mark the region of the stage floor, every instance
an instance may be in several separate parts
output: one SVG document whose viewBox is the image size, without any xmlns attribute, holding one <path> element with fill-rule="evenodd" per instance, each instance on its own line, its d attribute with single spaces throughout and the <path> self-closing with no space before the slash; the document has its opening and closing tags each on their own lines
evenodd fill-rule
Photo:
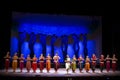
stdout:
<svg viewBox="0 0 120 80">
<path fill-rule="evenodd" d="M 31 70 L 30 73 L 27 73 L 27 70 L 24 68 L 22 73 L 21 74 L 20 69 L 17 69 L 16 72 L 12 72 L 14 71 L 11 69 L 8 70 L 8 72 L 5 72 L 5 70 L 0 70 L 0 75 L 3 76 L 11 76 L 15 77 L 13 76 L 27 77 L 85 77 L 90 76 L 88 77 L 93 76 L 93 77 L 96 76 L 102 76 L 100 77 L 105 76 L 111 76 L 115 77 L 116 76 L 120 76 L 120 71 L 112 72 L 112 70 L 109 71 L 111 72 L 107 72 L 105 69 L 102 74 L 99 69 L 96 69 L 95 73 L 93 73 L 91 69 L 88 74 L 85 70 L 84 68 L 81 74 L 79 71 L 79 68 L 78 70 L 77 68 L 75 73 L 72 73 L 72 71 L 70 68 L 68 75 L 65 68 L 59 68 L 57 74 L 53 68 L 52 67 L 49 73 L 47 73 L 46 69 L 43 70 L 43 74 L 42 72 L 41 74 L 39 69 L 37 69 L 36 73 L 33 73 L 33 70 Z"/>
</svg>

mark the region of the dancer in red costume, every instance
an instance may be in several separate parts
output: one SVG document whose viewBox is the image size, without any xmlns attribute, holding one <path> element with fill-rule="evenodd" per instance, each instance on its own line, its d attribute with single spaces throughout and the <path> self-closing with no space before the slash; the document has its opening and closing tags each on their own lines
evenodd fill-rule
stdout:
<svg viewBox="0 0 120 80">
<path fill-rule="evenodd" d="M 37 65 L 37 58 L 35 54 L 33 58 L 32 61 L 33 59 L 32 66 L 33 72 L 36 73 Z"/>
<path fill-rule="evenodd" d="M 93 54 L 91 59 L 92 61 L 92 65 L 91 65 L 93 73 L 95 72 L 96 64 L 97 58 L 95 54 Z"/>
<path fill-rule="evenodd" d="M 116 62 L 118 60 L 115 55 L 116 54 L 113 54 L 112 63 L 112 69 L 114 73 L 116 70 L 117 65 Z"/>
<path fill-rule="evenodd" d="M 57 53 L 56 53 L 54 57 L 53 56 L 54 62 L 54 67 L 56 73 L 58 69 L 60 64 L 59 61 L 60 58 Z"/>
<path fill-rule="evenodd" d="M 5 58 L 5 67 L 7 73 L 8 71 L 8 70 L 10 62 L 10 58 L 11 58 L 9 54 L 9 50 L 4 58 Z"/>
<path fill-rule="evenodd" d="M 22 53 L 20 59 L 19 57 L 20 62 L 19 60 L 20 64 L 20 69 L 22 73 L 22 69 L 24 68 L 24 63 L 25 57 L 24 59 L 23 54 Z"/>
<path fill-rule="evenodd" d="M 105 60 L 106 60 L 106 69 L 108 73 L 110 69 L 110 60 L 112 60 L 109 56 L 108 54 Z"/>
<path fill-rule="evenodd" d="M 102 73 L 105 65 L 104 64 L 105 58 L 104 60 L 104 55 L 101 54 L 100 59 L 100 70 Z"/>
<path fill-rule="evenodd" d="M 39 61 L 40 71 L 42 74 L 44 67 L 44 61 L 45 59 L 42 53 L 41 56 L 39 57 L 40 63 Z"/>
</svg>

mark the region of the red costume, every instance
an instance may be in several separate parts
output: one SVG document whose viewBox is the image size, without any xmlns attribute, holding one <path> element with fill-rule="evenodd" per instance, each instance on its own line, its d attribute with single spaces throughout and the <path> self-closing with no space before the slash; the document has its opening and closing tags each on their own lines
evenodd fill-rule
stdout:
<svg viewBox="0 0 120 80">
<path fill-rule="evenodd" d="M 111 57 L 110 59 L 108 54 L 107 56 L 106 61 L 106 69 L 108 73 L 110 69 L 110 63 Z"/>
<path fill-rule="evenodd" d="M 40 66 L 40 71 L 42 72 L 44 68 L 44 57 L 41 57 L 40 60 L 39 64 Z"/>
<path fill-rule="evenodd" d="M 112 69 L 114 73 L 115 71 L 117 66 L 116 65 L 116 61 L 114 61 L 116 60 L 112 61 Z"/>
<path fill-rule="evenodd" d="M 101 73 L 103 71 L 104 67 L 104 62 L 105 60 L 103 55 L 101 55 L 100 60 L 100 67 Z"/>
<path fill-rule="evenodd" d="M 9 58 L 7 58 L 5 59 L 5 63 L 6 73 L 8 71 L 9 65 L 10 63 Z"/>
<path fill-rule="evenodd" d="M 21 57 L 20 60 L 20 69 L 22 73 L 22 69 L 24 68 L 24 57 Z"/>
<path fill-rule="evenodd" d="M 112 62 L 112 69 L 114 73 L 116 70 L 117 64 L 116 63 L 117 59 L 116 59 L 115 55 L 113 55 Z"/>
<path fill-rule="evenodd" d="M 36 72 L 37 66 L 37 58 L 35 56 L 33 59 L 32 66 L 33 72 Z"/>
<path fill-rule="evenodd" d="M 5 58 L 5 67 L 7 73 L 9 67 L 10 61 L 9 51 L 8 53 L 7 51 L 7 55 L 3 58 Z"/>
<path fill-rule="evenodd" d="M 96 67 L 96 61 L 97 59 L 95 55 L 93 55 L 92 58 L 92 66 L 91 64 L 92 68 L 93 73 L 94 72 Z"/>
</svg>

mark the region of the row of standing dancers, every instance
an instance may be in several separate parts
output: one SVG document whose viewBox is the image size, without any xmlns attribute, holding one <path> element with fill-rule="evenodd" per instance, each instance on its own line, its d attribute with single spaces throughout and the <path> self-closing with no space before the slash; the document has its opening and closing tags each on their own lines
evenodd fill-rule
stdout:
<svg viewBox="0 0 120 80">
<path fill-rule="evenodd" d="M 84 67 L 87 73 L 88 71 L 89 73 L 90 67 L 91 66 L 92 71 L 95 72 L 97 61 L 98 60 L 99 60 L 100 63 L 100 71 L 103 72 L 103 68 L 104 70 L 105 66 L 108 73 L 110 69 L 110 66 L 113 66 L 112 67 L 113 72 L 117 71 L 116 70 L 117 64 L 116 65 L 117 59 L 115 56 L 115 55 L 114 53 L 112 58 L 109 57 L 109 55 L 107 55 L 106 59 L 102 53 L 99 59 L 97 58 L 95 54 L 93 54 L 91 58 L 91 60 L 87 55 L 85 59 L 81 56 L 83 55 L 80 55 L 78 59 L 75 56 L 75 54 L 71 60 L 69 56 L 70 55 L 67 55 L 65 61 L 65 65 L 67 73 L 68 73 L 70 68 L 72 68 L 73 73 L 74 73 L 77 67 L 77 65 L 76 61 L 78 61 L 79 69 L 79 70 L 81 73 Z M 22 73 L 22 71 L 24 67 L 24 63 L 26 59 L 26 65 L 27 72 L 31 72 L 30 71 L 32 67 L 34 73 L 35 73 L 38 65 L 39 65 L 40 72 L 42 73 L 44 68 L 45 62 L 44 62 L 46 59 L 46 69 L 48 73 L 49 73 L 49 72 L 51 68 L 51 61 L 52 59 L 50 55 L 48 54 L 49 55 L 45 58 L 42 53 L 39 58 L 38 60 L 35 54 L 33 58 L 31 58 L 29 54 L 27 57 L 28 58 L 25 59 L 23 54 L 22 53 L 20 57 L 17 56 L 17 54 L 16 52 L 12 58 L 12 64 L 13 72 L 15 72 L 17 68 L 18 64 L 18 59 L 19 61 L 19 66 Z M 54 67 L 56 73 L 59 68 L 60 66 L 59 60 L 60 58 L 57 53 L 56 53 L 54 57 L 53 56 L 54 63 Z M 5 57 L 4 56 L 5 60 L 5 67 L 7 73 L 8 71 L 10 62 L 10 58 L 11 58 L 9 54 L 9 53 L 8 51 Z M 84 65 L 84 60 L 85 62 L 85 68 Z M 111 64 L 111 60 L 112 61 L 112 65 Z M 39 62 L 36 61 L 40 60 L 39 61 Z"/>
</svg>

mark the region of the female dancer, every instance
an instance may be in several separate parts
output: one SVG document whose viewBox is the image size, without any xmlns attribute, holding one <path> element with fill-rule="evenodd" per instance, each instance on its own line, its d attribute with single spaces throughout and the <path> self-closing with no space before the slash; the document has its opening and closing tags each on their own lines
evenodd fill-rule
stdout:
<svg viewBox="0 0 120 80">
<path fill-rule="evenodd" d="M 104 68 L 104 64 L 105 58 L 104 60 L 104 55 L 101 54 L 100 59 L 100 70 L 102 73 Z"/>
<path fill-rule="evenodd" d="M 34 73 L 36 73 L 37 65 L 37 58 L 35 54 L 32 60 L 33 61 L 32 64 L 32 68 Z"/>
<path fill-rule="evenodd" d="M 80 57 L 78 59 L 78 63 L 80 72 L 82 72 L 83 68 L 83 63 L 84 59 L 81 54 Z"/>
<path fill-rule="evenodd" d="M 44 67 L 44 61 L 45 59 L 42 53 L 41 56 L 39 57 L 40 63 L 39 61 L 40 71 L 42 74 Z"/>
<path fill-rule="evenodd" d="M 54 62 L 54 67 L 56 73 L 59 67 L 59 60 L 60 58 L 57 53 L 56 53 L 54 57 L 53 56 Z"/>
<path fill-rule="evenodd" d="M 20 63 L 20 69 L 22 73 L 22 69 L 24 68 L 24 61 L 25 57 L 24 59 L 23 55 L 22 53 L 20 59 L 19 57 Z"/>
<path fill-rule="evenodd" d="M 77 60 L 74 54 L 72 61 L 72 64 L 71 65 L 73 73 L 75 73 L 76 67 L 76 60 Z"/>
<path fill-rule="evenodd" d="M 88 56 L 86 56 L 86 58 L 85 63 L 86 61 L 85 66 L 86 71 L 87 73 L 90 69 L 90 60 Z"/>
<path fill-rule="evenodd" d="M 112 63 L 112 69 L 114 73 L 115 71 L 117 66 L 116 63 L 117 59 L 118 60 L 115 55 L 116 54 L 113 54 Z"/>
<path fill-rule="evenodd" d="M 106 60 L 106 69 L 108 73 L 110 69 L 110 61 L 111 59 L 108 54 L 105 60 Z"/>
<path fill-rule="evenodd" d="M 96 62 L 97 58 L 95 54 L 93 54 L 91 59 L 92 61 L 92 66 L 91 64 L 92 68 L 93 74 L 95 72 L 96 64 Z"/>
<path fill-rule="evenodd" d="M 9 50 L 4 58 L 5 58 L 5 67 L 7 73 L 8 71 L 8 70 L 10 62 L 10 58 L 11 58 L 9 54 Z"/>
<path fill-rule="evenodd" d="M 15 53 L 12 59 L 13 59 L 12 64 L 13 72 L 15 72 L 18 64 L 16 63 L 18 63 L 17 59 L 18 59 L 17 53 Z"/>
<path fill-rule="evenodd" d="M 50 55 L 49 53 L 46 59 L 46 68 L 48 73 L 49 73 L 51 66 L 51 59 L 52 59 Z"/>
<path fill-rule="evenodd" d="M 70 68 L 70 58 L 68 54 L 67 57 L 65 61 L 67 63 L 65 65 L 67 73 L 68 73 L 68 72 Z"/>
<path fill-rule="evenodd" d="M 27 72 L 30 72 L 31 66 L 31 62 L 32 58 L 31 60 L 30 55 L 28 55 L 26 61 L 27 59 L 26 66 Z"/>
</svg>

